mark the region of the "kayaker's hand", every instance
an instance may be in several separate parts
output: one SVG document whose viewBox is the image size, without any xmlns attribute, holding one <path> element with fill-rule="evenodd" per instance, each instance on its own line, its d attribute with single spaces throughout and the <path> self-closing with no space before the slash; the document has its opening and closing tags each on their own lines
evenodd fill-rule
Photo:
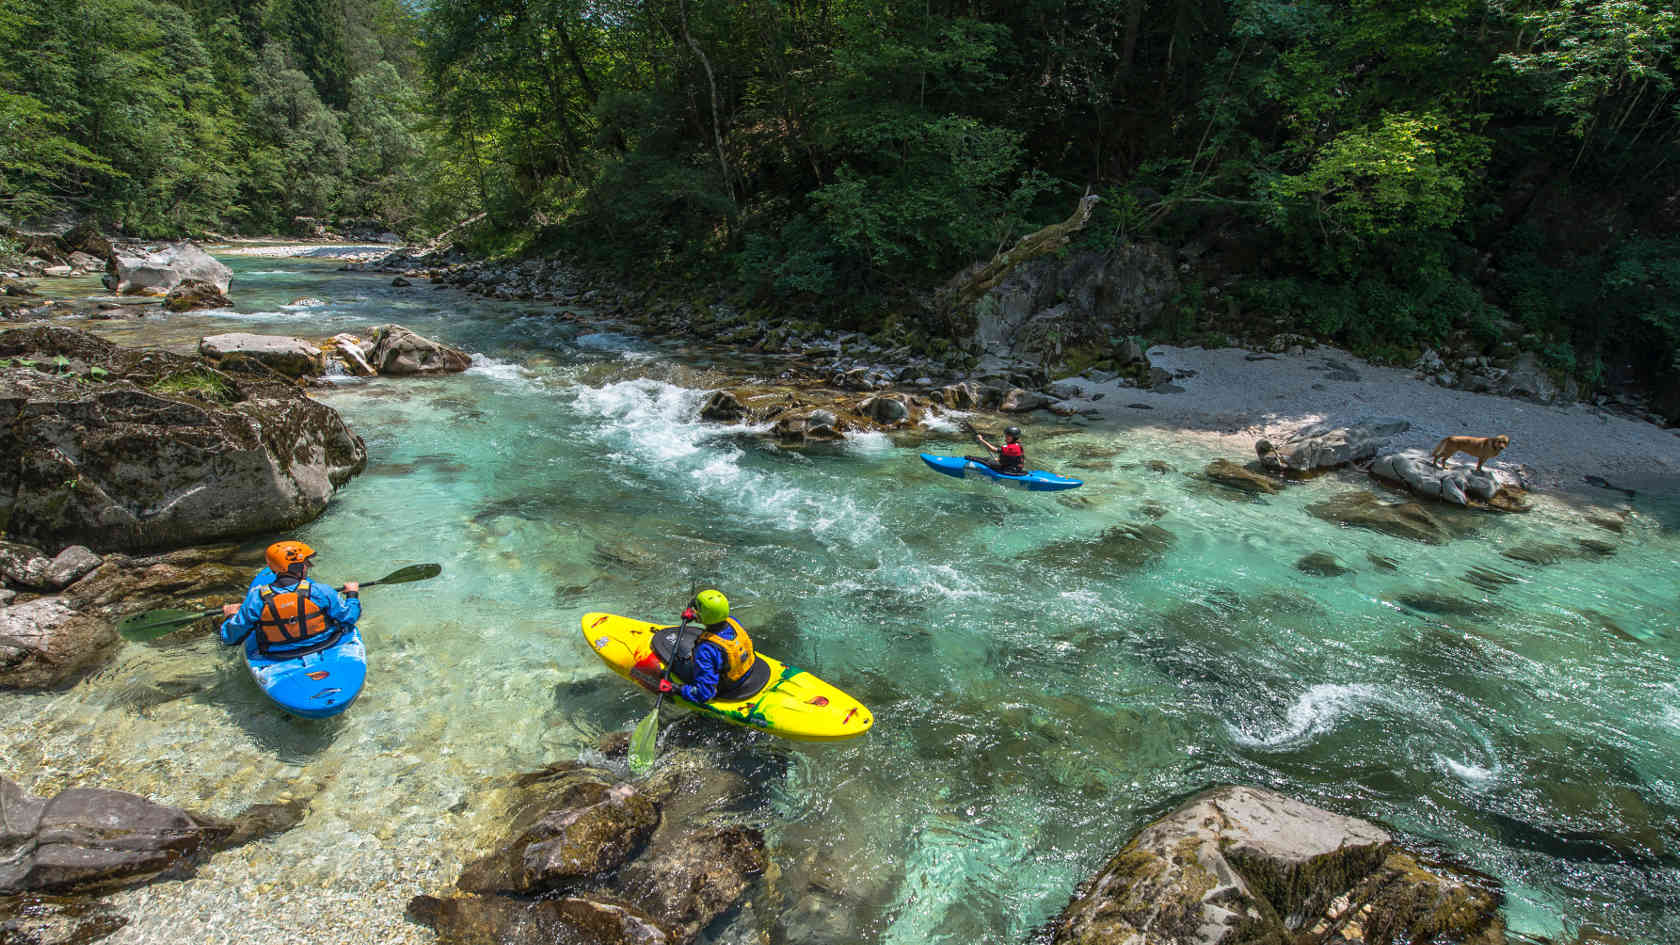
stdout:
<svg viewBox="0 0 1680 945">
<path fill-rule="evenodd" d="M 359 592 L 359 582 L 347 582 L 343 587 L 343 592 L 353 594 Z"/>
<path fill-rule="evenodd" d="M 658 685 L 658 692 L 668 694 L 674 692 L 675 688 L 668 679 L 661 679 Z"/>
<path fill-rule="evenodd" d="M 222 613 L 225 618 L 230 618 L 236 615 L 240 608 L 240 604 L 229 603 L 222 605 Z"/>
<path fill-rule="evenodd" d="M 691 607 L 686 609 L 682 612 L 681 616 L 684 621 L 690 621 L 696 619 L 696 611 Z"/>
</svg>

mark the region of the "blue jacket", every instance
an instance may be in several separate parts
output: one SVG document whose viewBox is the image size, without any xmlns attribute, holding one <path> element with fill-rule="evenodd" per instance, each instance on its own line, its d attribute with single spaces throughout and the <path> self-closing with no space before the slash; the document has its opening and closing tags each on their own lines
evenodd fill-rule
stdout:
<svg viewBox="0 0 1680 945">
<path fill-rule="evenodd" d="M 261 591 L 269 585 L 254 580 L 238 612 L 219 627 L 219 638 L 224 645 L 235 645 L 243 642 L 256 627 L 260 619 L 263 606 Z M 311 581 L 310 598 L 326 615 L 330 628 L 353 627 L 361 615 L 360 599 L 347 599 L 327 585 Z M 314 644 L 315 639 L 307 639 L 298 643 L 274 645 L 269 652 L 280 654 Z M 295 585 L 289 582 L 278 589 L 284 590 Z M 262 577 L 265 572 L 272 576 L 272 571 L 265 570 L 257 575 Z"/>
<path fill-rule="evenodd" d="M 723 650 L 714 644 L 702 641 L 695 646 L 693 657 L 695 672 L 690 683 L 678 687 L 678 695 L 691 702 L 704 704 L 715 696 L 722 672 L 727 666 L 727 657 Z M 720 638 L 733 640 L 736 635 L 734 628 L 725 624 L 715 631 Z"/>
</svg>

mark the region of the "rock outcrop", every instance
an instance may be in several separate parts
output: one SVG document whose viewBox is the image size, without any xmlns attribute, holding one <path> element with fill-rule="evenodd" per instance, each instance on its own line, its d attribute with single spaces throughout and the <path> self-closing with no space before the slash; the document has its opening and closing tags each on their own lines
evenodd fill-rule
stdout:
<svg viewBox="0 0 1680 945">
<path fill-rule="evenodd" d="M 1367 822 L 1331 813 L 1268 791 L 1245 787 L 1222 787 L 1203 793 L 1140 832 L 1092 879 L 1086 882 L 1053 925 L 1053 945 L 1224 945 L 1297 942 L 1386 945 L 1395 941 L 1500 945 L 1505 939 L 1500 893 L 1480 880 L 1429 867 L 1398 847 L 1387 832 Z"/>
<path fill-rule="evenodd" d="M 374 329 L 372 350 L 367 352 L 367 360 L 380 375 L 403 375 L 448 373 L 464 371 L 471 365 L 471 357 L 466 353 L 423 337 L 400 325 L 388 324 Z"/>
<path fill-rule="evenodd" d="M 1454 536 L 1446 524 L 1417 502 L 1385 503 L 1369 492 L 1351 491 L 1308 506 L 1306 511 L 1315 517 L 1332 523 L 1357 527 L 1431 544 L 1444 544 Z"/>
<path fill-rule="evenodd" d="M 20 357 L 36 364 L 0 370 L 0 527 L 53 553 L 72 542 L 108 551 L 175 546 L 294 527 L 319 515 L 336 489 L 366 466 L 366 449 L 334 410 L 314 401 L 280 375 L 256 365 L 220 372 L 201 358 L 120 347 L 83 331 L 42 326 L 0 332 L 0 358 Z"/>
<path fill-rule="evenodd" d="M 244 359 L 255 361 L 290 377 L 316 376 L 322 373 L 324 365 L 321 349 L 306 340 L 294 337 L 236 332 L 202 337 L 198 347 L 199 353 L 215 362 L 218 367 L 231 368 Z"/>
<path fill-rule="evenodd" d="M 209 282 L 195 278 L 185 279 L 170 289 L 164 298 L 163 307 L 172 312 L 181 312 L 199 309 L 230 307 L 233 303 L 223 290 Z"/>
<path fill-rule="evenodd" d="M 192 242 L 179 242 L 151 249 L 140 247 L 115 248 L 107 262 L 107 271 L 104 281 L 107 288 L 120 295 L 136 294 L 163 295 L 189 279 L 210 284 L 219 295 L 226 296 L 232 281 L 232 271 Z"/>
<path fill-rule="evenodd" d="M 496 852 L 465 867 L 456 886 L 469 894 L 447 897 L 417 896 L 408 905 L 408 917 L 436 929 L 442 943 L 496 942 L 505 945 L 569 942 L 581 945 L 685 945 L 697 939 L 701 930 L 741 900 L 754 878 L 769 866 L 762 836 L 756 829 L 715 824 L 654 831 L 662 819 L 653 799 L 638 786 L 617 782 L 607 772 L 567 762 L 522 779 L 523 793 L 511 803 L 512 830 Z"/>
<path fill-rule="evenodd" d="M 1210 462 L 1204 470 L 1204 476 L 1209 480 L 1252 495 L 1265 494 L 1275 494 L 1281 490 L 1281 484 L 1263 473 L 1224 459 L 1217 459 Z"/>
<path fill-rule="evenodd" d="M 113 624 L 107 620 L 72 609 L 66 601 L 56 597 L 45 597 L 0 609 L 0 688 L 43 689 L 58 687 L 76 679 L 105 662 L 115 650 L 118 640 Z"/>
<path fill-rule="evenodd" d="M 1382 454 L 1371 463 L 1370 472 L 1374 477 L 1403 485 L 1413 493 L 1461 506 L 1477 504 L 1491 505 L 1506 510 L 1526 510 L 1526 506 L 1515 488 L 1505 485 L 1493 470 L 1487 469 L 1479 473 L 1470 465 L 1435 466 L 1427 450 L 1411 449 Z"/>
<path fill-rule="evenodd" d="M 1333 468 L 1371 459 L 1395 436 L 1405 432 L 1411 427 L 1407 420 L 1395 418 L 1361 418 L 1353 421 L 1325 421 L 1302 428 L 1276 444 L 1263 439 L 1256 442 L 1256 451 L 1261 464 L 1270 471 L 1298 473 Z"/>
</svg>

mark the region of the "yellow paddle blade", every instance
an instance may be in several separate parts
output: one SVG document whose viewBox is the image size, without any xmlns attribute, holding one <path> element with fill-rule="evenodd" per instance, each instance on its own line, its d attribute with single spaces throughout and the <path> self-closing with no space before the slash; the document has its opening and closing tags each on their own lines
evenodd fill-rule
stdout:
<svg viewBox="0 0 1680 945">
<path fill-rule="evenodd" d="M 636 726 L 631 739 L 629 753 L 629 762 L 631 773 L 641 775 L 651 768 L 656 755 L 659 705 Z"/>
</svg>

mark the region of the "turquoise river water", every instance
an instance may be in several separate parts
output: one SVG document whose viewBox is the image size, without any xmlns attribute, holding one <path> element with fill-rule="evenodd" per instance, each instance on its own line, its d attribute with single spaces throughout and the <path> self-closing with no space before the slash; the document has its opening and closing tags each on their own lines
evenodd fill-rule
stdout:
<svg viewBox="0 0 1680 945">
<path fill-rule="evenodd" d="M 309 794 L 310 816 L 290 833 L 217 856 L 192 879 L 120 893 L 113 902 L 133 919 L 110 943 L 432 941 L 401 914 L 410 895 L 443 890 L 499 829 L 478 800 L 511 774 L 594 754 L 600 732 L 632 727 L 652 701 L 607 672 L 582 641 L 578 617 L 592 609 L 669 619 L 696 584 L 722 588 L 761 648 L 845 688 L 875 710 L 875 730 L 853 742 L 808 746 L 692 718 L 679 727 L 751 779 L 747 816 L 762 824 L 778 864 L 777 893 L 710 931 L 713 940 L 803 943 L 1025 943 L 1136 829 L 1193 790 L 1228 781 L 1260 785 L 1385 824 L 1503 882 L 1513 931 L 1563 941 L 1597 932 L 1637 943 L 1680 942 L 1680 500 L 1642 496 L 1609 513 L 1544 496 L 1530 515 L 1463 515 L 1464 537 L 1440 547 L 1323 523 L 1304 507 L 1368 483 L 1358 475 L 1324 477 L 1257 500 L 1209 486 L 1195 475 L 1214 455 L 1168 431 L 1040 422 L 1027 428 L 1034 463 L 1086 479 L 1085 488 L 1055 497 L 934 476 L 915 452 L 962 452 L 958 436 L 935 429 L 796 453 L 695 417 L 706 390 L 726 383 L 703 356 L 557 315 L 553 305 L 491 302 L 303 259 L 232 256 L 238 311 L 90 324 L 118 341 L 190 347 L 200 334 L 237 329 L 321 337 L 394 321 L 476 353 L 466 374 L 432 379 L 350 379 L 320 394 L 367 440 L 370 463 L 299 536 L 322 551 L 320 577 L 367 580 L 413 561 L 441 561 L 443 578 L 365 595 L 370 687 L 345 717 L 316 723 L 287 718 L 266 704 L 231 654 L 203 635 L 126 646 L 112 665 L 63 693 L 0 695 L 0 768 L 40 794 L 75 785 L 116 787 L 225 816 L 253 802 Z M 1318 578 L 1293 568 L 1310 552 L 1333 553 L 1354 573 Z"/>
</svg>

